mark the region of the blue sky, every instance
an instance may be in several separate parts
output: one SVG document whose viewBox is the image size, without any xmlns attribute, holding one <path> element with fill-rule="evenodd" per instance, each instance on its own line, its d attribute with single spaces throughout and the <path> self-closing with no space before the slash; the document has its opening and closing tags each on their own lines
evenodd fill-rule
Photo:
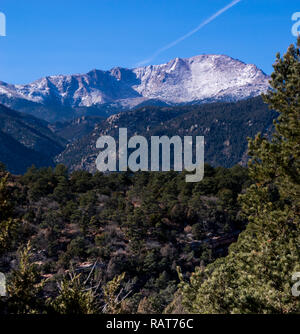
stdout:
<svg viewBox="0 0 300 334">
<path fill-rule="evenodd" d="M 142 61 L 151 57 L 156 51 L 192 30 L 223 7 L 229 4 L 232 0 L 106 0 L 53 0 L 49 1 L 33 0 L 0 0 L 0 12 L 5 13 L 7 20 L 7 37 L 0 37 L 0 80 L 11 83 L 26 83 L 47 75 L 61 74 L 84 73 L 95 68 L 104 70 L 119 66 L 131 68 Z M 267 73 L 271 73 L 276 51 L 284 52 L 289 45 L 295 41 L 290 29 L 294 23 L 291 19 L 293 13 L 300 12 L 300 0 L 243 0 L 199 31 L 175 46 L 159 54 L 151 63 L 157 64 L 166 62 L 175 57 L 189 57 L 201 54 L 225 54 L 248 63 L 254 63 Z"/>
</svg>

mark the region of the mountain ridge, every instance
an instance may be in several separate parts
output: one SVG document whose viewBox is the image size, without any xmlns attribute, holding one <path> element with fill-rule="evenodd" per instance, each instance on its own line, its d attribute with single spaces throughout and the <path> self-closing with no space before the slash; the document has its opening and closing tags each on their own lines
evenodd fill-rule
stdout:
<svg viewBox="0 0 300 334">
<path fill-rule="evenodd" d="M 248 64 L 225 55 L 200 55 L 189 58 L 176 58 L 164 64 L 139 67 L 131 69 L 119 67 L 115 67 L 107 71 L 95 69 L 84 74 L 48 76 L 24 85 L 16 85 L 0 82 L 0 102 L 9 107 L 16 110 L 30 113 L 37 117 L 52 121 L 65 120 L 90 113 L 89 108 L 94 108 L 93 112 L 99 116 L 110 115 L 122 110 L 135 108 L 141 104 L 163 103 L 171 106 L 189 103 L 200 104 L 210 102 L 234 102 L 260 95 L 269 88 L 269 77 L 261 70 L 252 64 Z"/>
<path fill-rule="evenodd" d="M 38 167 L 43 167 L 54 166 L 53 158 L 63 150 L 66 144 L 66 140 L 56 135 L 49 127 L 49 125 L 46 121 L 38 119 L 31 115 L 21 113 L 10 109 L 0 104 L 0 161 L 5 164 L 9 171 L 16 174 L 21 174 L 25 172 L 27 168 L 34 164 Z"/>
</svg>

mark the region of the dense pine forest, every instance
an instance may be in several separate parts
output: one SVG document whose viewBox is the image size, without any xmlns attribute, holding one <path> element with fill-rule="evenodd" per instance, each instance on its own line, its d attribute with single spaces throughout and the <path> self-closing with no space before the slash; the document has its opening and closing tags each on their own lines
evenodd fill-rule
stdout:
<svg viewBox="0 0 300 334">
<path fill-rule="evenodd" d="M 123 307 L 125 312 L 162 312 L 171 301 L 179 283 L 176 267 L 180 266 L 185 273 L 192 272 L 195 266 L 209 264 L 219 257 L 226 255 L 228 246 L 245 227 L 245 220 L 239 216 L 240 207 L 236 200 L 238 196 L 250 183 L 247 170 L 239 166 L 230 169 L 206 167 L 206 179 L 198 184 L 186 183 L 184 175 L 175 172 L 126 174 L 119 173 L 108 175 L 97 173 L 93 175 L 84 171 L 77 171 L 69 175 L 66 168 L 62 164 L 54 168 L 41 169 L 31 168 L 24 176 L 14 177 L 10 175 L 1 189 L 2 199 L 5 195 L 9 200 L 5 205 L 13 205 L 15 223 L 10 244 L 1 260 L 1 272 L 11 272 L 13 282 L 14 270 L 19 270 L 18 256 L 16 250 L 30 242 L 32 258 L 28 259 L 35 267 L 40 278 L 49 278 L 45 283 L 40 302 L 48 298 L 55 298 L 58 293 L 54 282 L 63 280 L 68 273 L 80 274 L 80 280 L 84 281 L 91 272 L 94 284 L 101 283 L 100 288 L 119 275 L 126 273 L 120 287 L 123 291 L 121 296 L 129 294 Z"/>
<path fill-rule="evenodd" d="M 9 314 L 43 313 L 47 314 L 154 313 L 300 313 L 300 299 L 291 293 L 293 273 L 300 272 L 300 158 L 300 37 L 297 46 L 292 45 L 284 56 L 277 56 L 271 81 L 272 89 L 264 98 L 270 109 L 280 113 L 274 125 L 274 133 L 271 139 L 258 134 L 254 139 L 249 139 L 249 162 L 247 168 L 237 165 L 231 168 L 205 166 L 205 178 L 199 183 L 185 183 L 185 173 L 113 173 L 108 175 L 78 171 L 69 172 L 64 165 L 40 169 L 32 167 L 23 176 L 15 176 L 5 171 L 5 166 L 1 165 L 0 200 L 0 272 L 5 273 L 7 280 L 7 296 L 0 299 L 0 313 Z"/>
</svg>

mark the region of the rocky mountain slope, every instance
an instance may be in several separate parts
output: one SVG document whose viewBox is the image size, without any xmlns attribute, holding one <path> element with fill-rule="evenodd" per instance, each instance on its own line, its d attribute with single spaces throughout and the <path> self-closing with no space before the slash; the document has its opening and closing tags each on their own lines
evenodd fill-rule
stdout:
<svg viewBox="0 0 300 334">
<path fill-rule="evenodd" d="M 94 129 L 95 125 L 102 122 L 106 118 L 98 116 L 81 116 L 81 117 L 68 121 L 60 122 L 56 122 L 49 125 L 49 128 L 58 136 L 64 139 L 69 142 L 79 139 L 88 134 Z"/>
<path fill-rule="evenodd" d="M 119 128 L 125 126 L 128 130 L 128 137 L 137 134 L 145 137 L 166 135 L 170 137 L 174 135 L 185 136 L 205 136 L 205 161 L 215 166 L 229 167 L 239 163 L 244 165 L 247 160 L 247 137 L 254 137 L 258 131 L 268 135 L 273 123 L 273 119 L 277 117 L 276 113 L 270 111 L 259 96 L 248 100 L 231 103 L 216 103 L 201 105 L 174 107 L 146 107 L 113 115 L 95 126 L 94 130 L 87 135 L 67 145 L 66 149 L 56 157 L 56 162 L 65 164 L 72 170 L 84 169 L 92 172 L 96 171 L 95 161 L 99 151 L 96 147 L 96 140 L 103 135 L 113 136 L 117 141 Z"/>
<path fill-rule="evenodd" d="M 209 102 L 225 101 L 231 102 L 257 96 L 269 89 L 268 77 L 254 65 L 250 65 L 223 55 L 202 55 L 185 59 L 177 58 L 165 64 L 159 65 L 152 65 L 133 69 L 115 68 L 109 71 L 94 70 L 86 74 L 64 75 L 46 77 L 26 85 L 14 85 L 0 82 L 0 103 L 19 111 L 28 112 L 40 118 L 52 121 L 72 119 L 82 115 L 110 115 L 118 112 L 123 109 L 129 109 L 143 104 L 158 105 L 174 105 L 190 103 L 195 104 Z"/>
</svg>

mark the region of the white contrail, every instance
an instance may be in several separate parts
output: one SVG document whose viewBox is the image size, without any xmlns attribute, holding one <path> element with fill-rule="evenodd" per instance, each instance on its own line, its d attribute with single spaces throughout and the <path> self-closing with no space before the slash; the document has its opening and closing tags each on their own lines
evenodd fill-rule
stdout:
<svg viewBox="0 0 300 334">
<path fill-rule="evenodd" d="M 142 61 L 137 64 L 137 66 L 142 66 L 150 62 L 155 59 L 158 55 L 167 50 L 173 47 L 184 40 L 197 32 L 205 26 L 214 20 L 219 16 L 243 0 L 234 0 L 229 4 L 207 19 L 194 29 L 183 36 L 174 41 L 169 44 L 158 50 L 149 58 Z"/>
</svg>

